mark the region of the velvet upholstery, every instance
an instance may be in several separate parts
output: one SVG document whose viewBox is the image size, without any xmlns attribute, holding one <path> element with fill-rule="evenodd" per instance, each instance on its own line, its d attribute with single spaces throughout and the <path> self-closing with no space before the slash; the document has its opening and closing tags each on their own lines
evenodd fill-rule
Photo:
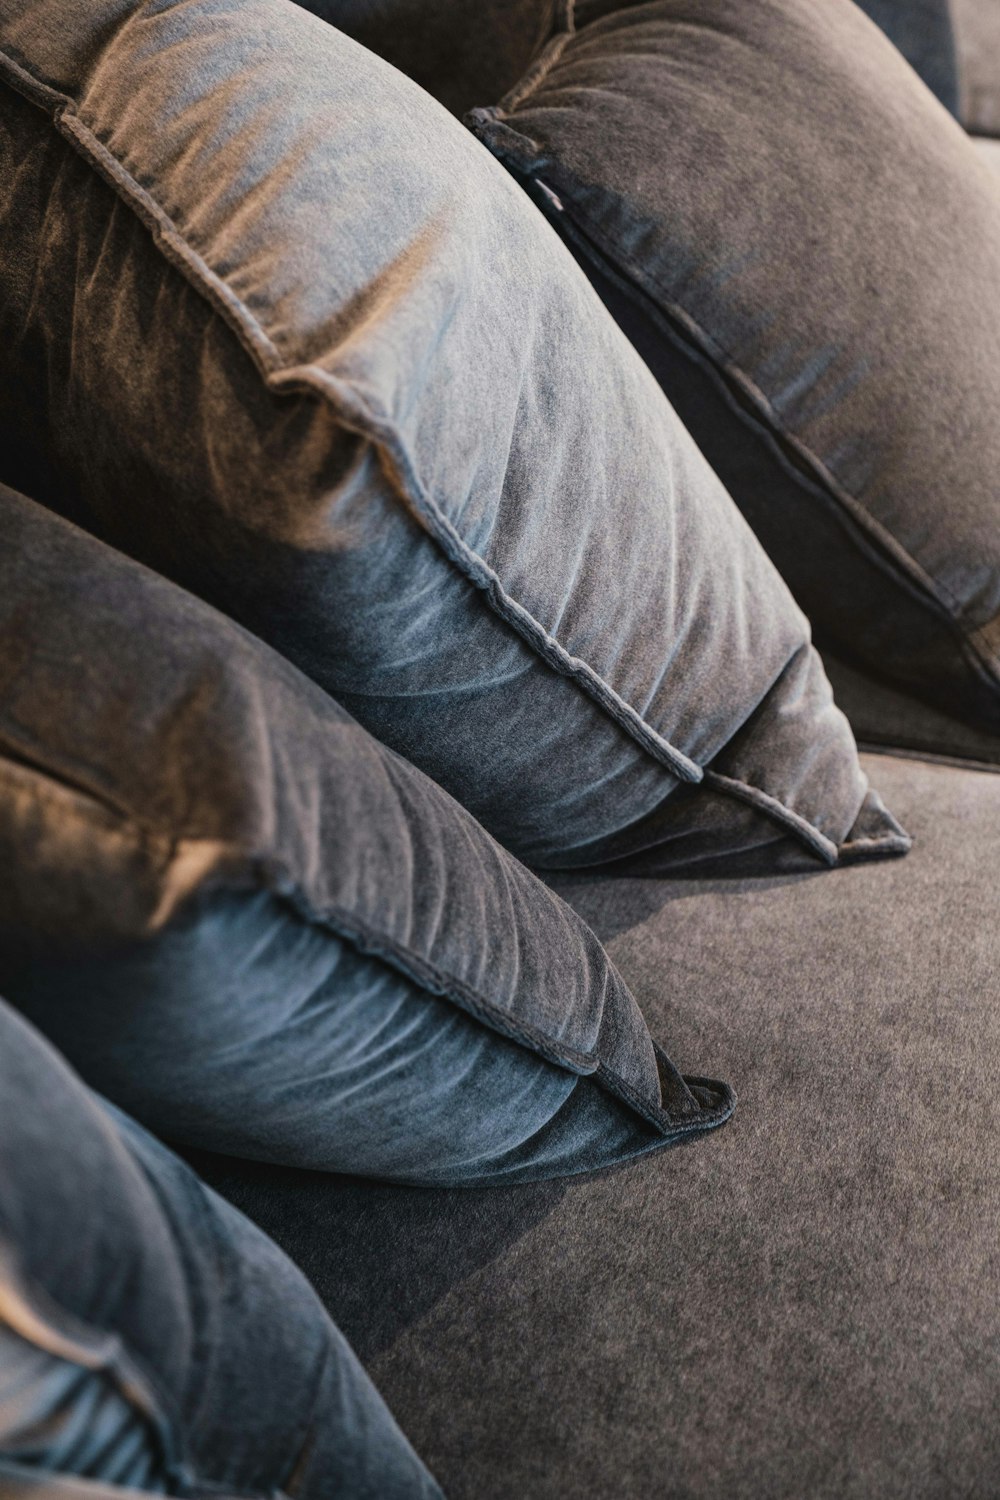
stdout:
<svg viewBox="0 0 1000 1500">
<path fill-rule="evenodd" d="M 995 479 L 1000 460 L 1000 189 L 971 144 L 871 21 L 849 0 L 802 6 L 794 0 L 709 0 L 695 9 L 685 0 L 580 0 L 508 99 L 468 117 L 476 132 L 526 185 L 574 249 L 785 576 L 823 641 L 909 691 L 994 733 L 1000 728 L 1000 518 Z"/>
<path fill-rule="evenodd" d="M 407 75 L 459 117 L 486 97 L 500 97 L 516 82 L 551 29 L 558 0 L 305 0 L 304 8 L 368 48 Z"/>
<path fill-rule="evenodd" d="M 994 1495 L 1000 1482 L 1000 1265 L 996 1252 L 1000 1178 L 995 1142 L 1000 1125 L 1000 887 L 1000 777 L 916 761 L 875 757 L 865 762 L 916 835 L 909 859 L 816 877 L 727 881 L 560 881 L 560 887 L 603 937 L 653 1025 L 668 1028 L 681 1061 L 712 1053 L 742 1097 L 731 1125 L 696 1146 L 593 1179 L 449 1196 L 201 1160 L 201 1166 L 299 1257 L 452 1500 L 561 1500 L 568 1492 L 588 1500 L 707 1500 L 720 1494 L 834 1500 Z M 685 1004 L 675 1006 L 668 976 L 684 973 Z"/>
<path fill-rule="evenodd" d="M 953 0 L 856 0 L 860 7 L 886 34 L 944 106 L 955 116 L 960 113 L 960 82 L 953 17 Z"/>
<path fill-rule="evenodd" d="M 253 628 L 334 694 L 369 730 L 434 776 L 519 856 L 546 868 L 592 865 L 658 844 L 661 863 L 736 854 L 809 864 L 904 851 L 907 841 L 867 788 L 846 722 L 834 706 L 803 615 L 645 369 L 540 216 L 468 134 L 416 86 L 330 26 L 283 0 L 199 0 L 162 6 L 143 0 L 11 0 L 0 22 L 1 428 L 7 477 Z"/>
<path fill-rule="evenodd" d="M 530 1177 L 593 1169 L 721 1122 L 733 1107 L 729 1089 L 700 1080 L 688 1087 L 656 1048 L 628 991 L 583 923 L 424 775 L 375 742 L 318 688 L 270 649 L 201 602 L 25 498 L 0 490 L 0 991 L 32 1018 L 93 1084 L 158 1131 L 193 1144 L 258 1158 L 420 1182 Z"/>
<path fill-rule="evenodd" d="M 950 0 L 954 20 L 960 77 L 961 117 L 967 129 L 987 136 L 1000 137 L 1000 0 Z"/>
<path fill-rule="evenodd" d="M 23 1492 L 18 1479 L 51 1470 L 136 1492 L 229 1500 L 284 1494 L 305 1500 L 441 1500 L 441 1491 L 416 1456 L 306 1280 L 257 1229 L 200 1183 L 186 1166 L 130 1120 L 89 1092 L 41 1037 L 0 1000 L 0 1493 L 7 1500 Z"/>
</svg>

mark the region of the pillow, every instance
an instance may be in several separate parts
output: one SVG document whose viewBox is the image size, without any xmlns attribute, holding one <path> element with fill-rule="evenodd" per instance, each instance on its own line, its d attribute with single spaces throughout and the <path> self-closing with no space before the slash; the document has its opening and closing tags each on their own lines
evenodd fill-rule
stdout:
<svg viewBox="0 0 1000 1500">
<path fill-rule="evenodd" d="M 728 1088 L 696 1079 L 689 1088 L 653 1044 L 633 1000 L 588 928 L 427 778 L 377 743 L 291 665 L 215 611 L 24 498 L 3 490 L 0 506 L 0 987 L 99 1089 L 159 1132 L 191 1145 L 272 1161 L 419 1182 L 535 1177 L 591 1169 L 720 1122 L 732 1108 Z"/>
<path fill-rule="evenodd" d="M 559 0 L 307 0 L 303 7 L 371 50 L 402 71 L 459 117 L 486 97 L 499 97 L 516 82 L 537 49 L 549 37 Z"/>
<path fill-rule="evenodd" d="M 953 0 L 856 0 L 860 7 L 886 34 L 945 107 L 954 115 L 959 115 L 959 77 L 952 9 Z"/>
<path fill-rule="evenodd" d="M 968 130 L 988 136 L 1000 136 L 1000 3 L 996 0 L 950 0 L 955 28 L 960 80 L 961 117 Z"/>
<path fill-rule="evenodd" d="M 11 1500 L 18 1477 L 44 1479 L 46 1471 L 130 1487 L 127 1491 L 229 1497 L 289 1494 L 307 1500 L 341 1494 L 360 1500 L 441 1500 L 441 1491 L 414 1453 L 309 1284 L 270 1240 L 127 1117 L 93 1096 L 45 1041 L 0 1000 L 0 1469 L 0 1493 Z"/>
<path fill-rule="evenodd" d="M 806 6 L 794 0 L 704 0 L 694 15 L 686 0 L 594 1 L 571 7 L 532 70 L 500 106 L 472 113 L 473 130 L 528 185 L 574 249 L 787 579 L 823 640 L 891 681 L 990 730 L 1000 728 L 1000 423 L 1000 192 L 972 146 L 872 23 L 848 0 Z"/>
<path fill-rule="evenodd" d="M 16 0 L 0 20 L 0 227 L 0 425 L 5 463 L 31 493 L 226 610 L 294 660 L 374 733 L 449 789 L 507 846 L 538 867 L 588 866 L 655 846 L 667 866 L 728 855 L 812 864 L 905 849 L 905 837 L 872 797 L 798 611 L 732 504 L 557 238 L 501 169 L 433 100 L 370 53 L 285 0 L 201 0 L 165 5 L 146 0 Z"/>
</svg>

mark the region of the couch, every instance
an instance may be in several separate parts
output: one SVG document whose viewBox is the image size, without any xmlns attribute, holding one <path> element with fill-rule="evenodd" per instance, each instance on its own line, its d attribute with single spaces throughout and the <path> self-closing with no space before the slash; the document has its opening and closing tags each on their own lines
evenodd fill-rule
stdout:
<svg viewBox="0 0 1000 1500">
<path fill-rule="evenodd" d="M 520 1185 L 455 1189 L 400 1186 L 184 1150 L 200 1176 L 264 1230 L 305 1272 L 418 1452 L 452 1500 L 677 1497 L 990 1497 L 1000 1492 L 1000 1166 L 997 1162 L 1000 1066 L 1000 738 L 887 685 L 829 649 L 826 669 L 863 749 L 863 766 L 915 843 L 905 859 L 840 869 L 708 878 L 643 878 L 547 872 L 545 879 L 594 930 L 682 1070 L 709 1059 L 716 1076 L 734 1081 L 741 1104 L 731 1124 L 701 1139 L 603 1173 Z M 488 48 L 468 65 L 516 76 L 535 43 L 532 6 L 511 7 L 510 57 Z M 470 102 L 455 66 L 444 67 L 459 112 Z M 378 7 L 357 7 L 362 41 Z M 427 47 L 427 69 L 442 68 L 440 48 Z M 995 143 L 983 142 L 983 156 L 999 166 Z"/>
</svg>

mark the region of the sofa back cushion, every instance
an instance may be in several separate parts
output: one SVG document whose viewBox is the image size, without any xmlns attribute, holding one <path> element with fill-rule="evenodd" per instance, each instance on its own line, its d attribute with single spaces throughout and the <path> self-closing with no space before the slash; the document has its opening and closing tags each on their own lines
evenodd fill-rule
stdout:
<svg viewBox="0 0 1000 1500">
<path fill-rule="evenodd" d="M 336 696 L 371 730 L 449 788 L 510 848 L 540 866 L 588 865 L 661 839 L 664 803 L 682 786 L 700 790 L 671 804 L 666 822 L 706 856 L 777 839 L 812 861 L 905 848 L 899 829 L 871 803 L 846 722 L 834 707 L 804 621 L 759 546 L 642 365 L 547 225 L 486 151 L 419 88 L 334 29 L 284 0 L 198 0 L 168 7 L 139 0 L 13 0 L 0 21 L 1 430 L 7 463 L 28 491 L 218 605 L 266 638 Z"/>
</svg>

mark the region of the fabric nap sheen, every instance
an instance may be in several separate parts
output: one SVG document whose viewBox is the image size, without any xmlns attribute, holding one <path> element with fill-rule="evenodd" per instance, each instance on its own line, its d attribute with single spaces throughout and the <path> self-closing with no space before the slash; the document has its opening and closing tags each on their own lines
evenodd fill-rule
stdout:
<svg viewBox="0 0 1000 1500">
<path fill-rule="evenodd" d="M 2 490 L 0 576 L 0 989 L 61 1047 L 88 1082 L 161 1133 L 190 1144 L 268 1160 L 416 1182 L 533 1178 L 607 1165 L 722 1121 L 733 1107 L 729 1089 L 697 1079 L 688 1087 L 655 1046 L 631 997 L 586 926 L 424 775 L 378 744 L 297 669 L 214 610 L 23 497 Z"/>
<path fill-rule="evenodd" d="M 569 6 L 535 64 L 502 103 L 470 114 L 472 129 L 532 190 L 570 243 L 779 567 L 825 643 L 898 685 L 993 732 L 1000 728 L 1000 424 L 1000 191 L 972 145 L 873 23 L 849 0 L 803 5 L 794 0 L 644 0 L 584 0 Z"/>
<path fill-rule="evenodd" d="M 660 858 L 707 858 L 772 845 L 764 857 L 810 863 L 905 851 L 908 841 L 867 788 L 847 724 L 834 705 L 803 616 L 646 370 L 541 217 L 473 139 L 418 87 L 336 30 L 284 0 L 190 0 L 184 2 L 10 0 L 0 21 L 3 133 L 0 139 L 0 372 L 5 478 L 220 606 L 271 642 L 331 692 L 371 731 L 435 777 L 520 856 L 541 867 L 585 866 L 647 848 L 668 827 Z"/>
<path fill-rule="evenodd" d="M 98 1491 L 52 1489 L 66 1500 L 127 1500 L 144 1492 L 223 1500 L 260 1500 L 285 1494 L 304 1500 L 441 1500 L 441 1490 L 416 1456 L 305 1278 L 257 1228 L 198 1181 L 190 1169 L 125 1116 L 88 1091 L 42 1038 L 0 1000 L 0 1496 L 46 1495 L 46 1487 L 31 1488 L 50 1471 L 101 1484 Z"/>
</svg>

